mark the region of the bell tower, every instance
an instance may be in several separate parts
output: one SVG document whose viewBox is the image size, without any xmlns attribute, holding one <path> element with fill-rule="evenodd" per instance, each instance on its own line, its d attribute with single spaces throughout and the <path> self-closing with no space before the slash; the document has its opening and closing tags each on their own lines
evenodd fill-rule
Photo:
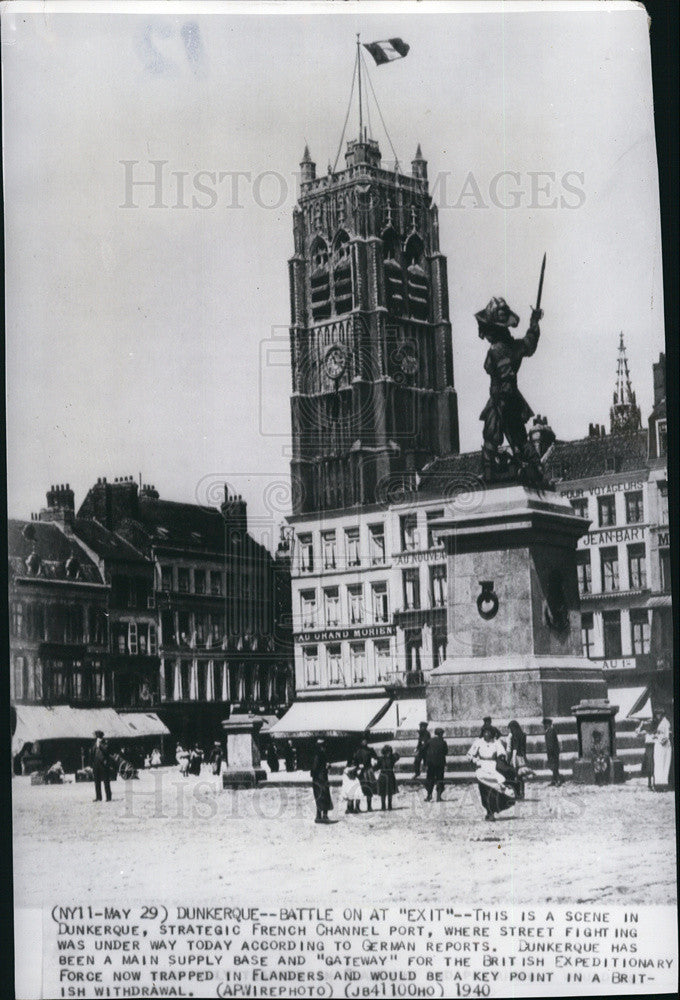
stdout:
<svg viewBox="0 0 680 1000">
<path fill-rule="evenodd" d="M 292 417 L 294 514 L 338 509 L 385 500 L 405 481 L 410 484 L 425 464 L 459 449 L 457 402 L 454 383 L 445 255 L 440 252 L 437 208 L 429 194 L 426 163 L 418 146 L 410 174 L 383 167 L 379 144 L 360 127 L 360 139 L 347 142 L 344 167 L 318 176 L 307 147 L 301 165 L 299 198 L 293 213 L 294 254 L 289 263 L 291 309 Z"/>
</svg>

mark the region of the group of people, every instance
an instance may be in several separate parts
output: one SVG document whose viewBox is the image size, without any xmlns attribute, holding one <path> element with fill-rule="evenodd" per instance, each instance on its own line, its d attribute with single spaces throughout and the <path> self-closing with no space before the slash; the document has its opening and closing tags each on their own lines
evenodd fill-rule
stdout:
<svg viewBox="0 0 680 1000">
<path fill-rule="evenodd" d="M 292 741 L 288 739 L 285 744 L 283 750 L 283 759 L 286 772 L 293 772 L 297 770 L 298 766 L 297 752 Z M 269 767 L 270 772 L 275 773 L 279 772 L 280 768 L 280 758 L 278 749 L 274 740 L 270 738 L 265 751 L 265 758 Z"/>
<path fill-rule="evenodd" d="M 180 774 L 185 778 L 189 775 L 200 776 L 203 763 L 205 762 L 211 766 L 212 775 L 220 775 L 222 766 L 223 753 L 220 741 L 215 741 L 207 756 L 197 742 L 189 749 L 183 748 L 181 744 L 177 744 L 175 755 Z"/>
<path fill-rule="evenodd" d="M 395 775 L 395 764 L 400 757 L 389 744 L 383 746 L 379 755 L 363 738 L 360 746 L 349 758 L 343 772 L 340 800 L 346 802 L 346 814 L 360 814 L 364 802 L 366 812 L 373 812 L 373 798 L 379 795 L 382 811 L 393 810 L 393 796 L 399 791 Z M 325 740 L 319 739 L 316 744 L 315 753 L 310 771 L 316 807 L 316 823 L 330 823 L 328 814 L 333 808 L 329 779 L 329 764 Z"/>
<path fill-rule="evenodd" d="M 162 759 L 160 751 L 158 748 L 154 748 L 151 753 L 146 755 L 144 759 L 144 768 L 147 769 L 160 767 L 162 763 Z"/>
</svg>

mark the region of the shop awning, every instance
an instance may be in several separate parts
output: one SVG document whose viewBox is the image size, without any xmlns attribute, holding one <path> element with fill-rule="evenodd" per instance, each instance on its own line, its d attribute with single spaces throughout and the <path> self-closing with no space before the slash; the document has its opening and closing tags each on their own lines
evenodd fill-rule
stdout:
<svg viewBox="0 0 680 1000">
<path fill-rule="evenodd" d="M 617 718 L 622 719 L 634 717 L 639 719 L 652 717 L 649 689 L 646 685 L 626 688 L 609 688 L 607 697 L 610 704 L 619 706 Z"/>
<path fill-rule="evenodd" d="M 120 717 L 128 726 L 130 731 L 128 735 L 137 737 L 146 736 L 160 736 L 169 735 L 170 731 L 155 713 L 120 713 Z"/>
<path fill-rule="evenodd" d="M 663 594 L 651 595 L 646 602 L 645 606 L 650 609 L 663 608 L 672 608 L 672 597 L 670 593 L 667 594 Z"/>
<path fill-rule="evenodd" d="M 382 698 L 367 698 L 365 699 L 342 699 L 294 702 L 286 714 L 269 729 L 269 735 L 275 737 L 342 736 L 360 734 L 370 729 L 373 723 L 382 716 L 390 703 L 390 699 Z"/>
<path fill-rule="evenodd" d="M 79 709 L 63 705 L 50 707 L 37 705 L 16 705 L 17 722 L 16 729 L 12 739 L 12 753 L 18 753 L 26 743 L 65 739 L 93 740 L 94 730 L 102 730 L 107 738 L 118 739 L 129 739 L 132 734 L 130 728 L 113 708 Z"/>
<path fill-rule="evenodd" d="M 395 699 L 385 713 L 370 729 L 374 732 L 396 732 L 400 730 L 417 730 L 419 723 L 427 718 L 426 711 L 426 701 L 423 697 L 419 699 Z"/>
</svg>

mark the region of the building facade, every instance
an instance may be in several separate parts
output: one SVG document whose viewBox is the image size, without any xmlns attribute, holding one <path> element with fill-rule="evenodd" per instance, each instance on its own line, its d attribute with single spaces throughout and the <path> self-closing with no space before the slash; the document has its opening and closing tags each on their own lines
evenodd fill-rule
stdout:
<svg viewBox="0 0 680 1000">
<path fill-rule="evenodd" d="M 437 210 L 428 191 L 427 166 L 418 148 L 411 175 L 383 169 L 378 144 L 365 136 L 347 144 L 345 168 L 318 178 L 307 149 L 301 165 L 300 197 L 294 211 L 294 256 L 290 259 L 292 396 L 291 401 L 293 455 L 291 463 L 295 515 L 370 504 L 383 499 L 382 492 L 396 482 L 413 477 L 429 460 L 458 448 L 458 426 L 445 258 L 439 247 Z"/>
<path fill-rule="evenodd" d="M 233 712 L 280 713 L 290 701 L 293 692 L 289 565 L 285 552 L 274 557 L 248 534 L 246 504 L 240 497 L 226 496 L 221 510 L 161 500 L 154 489 L 125 477 L 109 482 L 103 477 L 90 489 L 76 515 L 73 491 L 66 485 L 49 490 L 46 508 L 28 522 L 10 522 L 11 697 L 15 704 L 107 706 L 118 710 L 156 712 L 178 740 L 205 742 L 222 736 L 221 721 Z"/>
</svg>

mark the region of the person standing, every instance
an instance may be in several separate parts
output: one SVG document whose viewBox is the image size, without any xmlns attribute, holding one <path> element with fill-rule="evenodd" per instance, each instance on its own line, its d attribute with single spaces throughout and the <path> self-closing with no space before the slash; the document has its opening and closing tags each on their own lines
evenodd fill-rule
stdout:
<svg viewBox="0 0 680 1000">
<path fill-rule="evenodd" d="M 328 813 L 333 807 L 330 791 L 328 768 L 328 760 L 326 752 L 325 743 L 322 739 L 318 739 L 310 773 L 313 785 L 313 791 L 316 807 L 315 823 L 329 823 Z"/>
<path fill-rule="evenodd" d="M 475 740 L 467 754 L 468 759 L 474 762 L 477 769 L 476 776 L 481 800 L 486 812 L 485 820 L 495 821 L 495 814 L 513 806 L 515 802 L 514 790 L 501 769 L 507 763 L 505 746 L 494 734 L 494 726 L 483 728 L 481 737 Z"/>
<path fill-rule="evenodd" d="M 444 729 L 436 728 L 434 737 L 428 743 L 425 754 L 426 772 L 426 801 L 432 801 L 432 793 L 436 786 L 437 802 L 441 801 L 444 788 L 444 777 L 448 747 L 443 737 Z"/>
<path fill-rule="evenodd" d="M 213 775 L 220 775 L 223 757 L 221 745 L 219 741 L 214 741 L 213 747 L 208 758 L 208 762 L 211 766 Z"/>
<path fill-rule="evenodd" d="M 293 772 L 297 770 L 297 754 L 294 746 L 292 740 L 288 739 L 285 746 L 284 753 L 285 768 L 287 772 Z"/>
<path fill-rule="evenodd" d="M 527 737 L 521 726 L 516 720 L 511 720 L 508 725 L 510 735 L 508 748 L 509 762 L 516 774 L 516 799 L 525 799 L 525 782 L 527 778 L 533 776 L 533 772 L 527 762 Z"/>
<path fill-rule="evenodd" d="M 560 751 L 560 745 L 558 736 L 551 718 L 544 718 L 543 723 L 545 731 L 544 735 L 545 740 L 548 765 L 552 772 L 552 779 L 549 783 L 550 786 L 560 786 L 564 783 L 559 771 Z"/>
<path fill-rule="evenodd" d="M 654 718 L 650 720 L 642 720 L 635 732 L 635 736 L 644 736 L 644 755 L 640 775 L 647 778 L 649 790 L 654 790 L 654 753 L 655 745 L 654 732 L 656 725 Z"/>
<path fill-rule="evenodd" d="M 389 745 L 385 745 L 382 749 L 379 761 L 379 765 L 378 789 L 381 800 L 381 808 L 383 812 L 385 809 L 392 810 L 392 803 L 393 795 L 397 793 L 398 787 L 394 771 L 395 764 L 399 757 Z"/>
<path fill-rule="evenodd" d="M 431 738 L 431 735 L 428 728 L 427 722 L 421 722 L 419 725 L 418 739 L 414 761 L 414 777 L 419 778 L 425 759 L 426 750 Z"/>
<path fill-rule="evenodd" d="M 103 730 L 94 731 L 95 741 L 92 748 L 92 767 L 95 786 L 95 802 L 102 802 L 102 783 L 107 802 L 111 801 L 110 775 L 111 759 L 107 742 L 104 737 Z"/>
<path fill-rule="evenodd" d="M 354 755 L 354 762 L 359 770 L 359 779 L 361 783 L 363 793 L 367 802 L 367 811 L 372 811 L 372 797 L 377 794 L 378 789 L 376 776 L 374 766 L 378 760 L 377 754 L 369 745 L 367 739 L 363 739 L 359 748 Z"/>
<path fill-rule="evenodd" d="M 279 771 L 279 755 L 274 740 L 270 739 L 267 746 L 266 755 L 267 762 L 269 766 L 270 772 L 275 773 Z"/>
<path fill-rule="evenodd" d="M 359 781 L 357 768 L 350 758 L 343 772 L 342 784 L 340 794 L 340 799 L 346 802 L 346 812 L 349 814 L 357 814 L 361 812 L 360 803 L 362 796 L 362 790 L 360 781 Z"/>
<path fill-rule="evenodd" d="M 669 779 L 672 756 L 671 727 L 664 709 L 657 709 L 654 714 L 656 723 L 656 728 L 654 734 L 654 791 L 668 790 L 670 784 Z"/>
<path fill-rule="evenodd" d="M 190 758 L 189 751 L 184 749 L 181 744 L 178 743 L 176 749 L 176 760 L 180 773 L 183 777 L 187 777 L 189 772 Z"/>
<path fill-rule="evenodd" d="M 203 752 L 198 743 L 195 743 L 193 748 L 191 749 L 189 757 L 189 773 L 195 776 L 200 776 L 201 770 L 201 766 L 203 762 Z"/>
</svg>

